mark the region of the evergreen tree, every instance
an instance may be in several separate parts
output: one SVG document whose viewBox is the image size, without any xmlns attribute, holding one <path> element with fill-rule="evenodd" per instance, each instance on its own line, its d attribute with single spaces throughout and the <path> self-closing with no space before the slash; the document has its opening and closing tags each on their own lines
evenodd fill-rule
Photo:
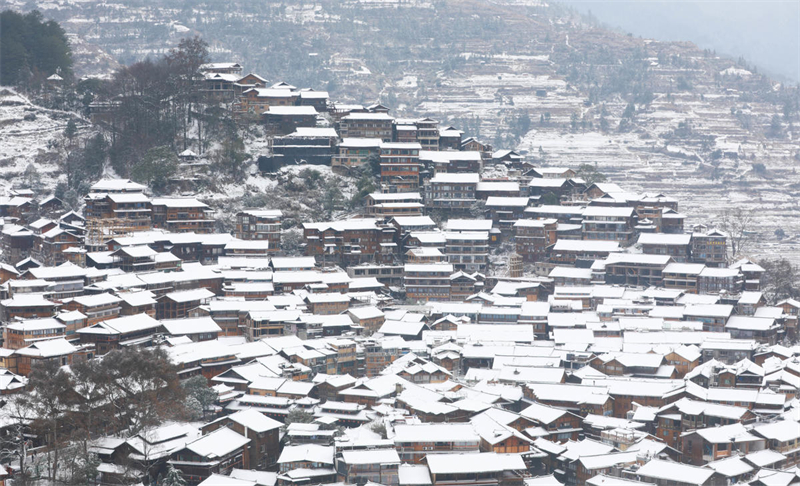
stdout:
<svg viewBox="0 0 800 486">
<path fill-rule="evenodd" d="M 178 470 L 171 465 L 169 465 L 168 469 L 167 474 L 161 481 L 159 486 L 186 486 L 187 483 Z"/>
<path fill-rule="evenodd" d="M 365 197 L 376 190 L 375 182 L 369 169 L 365 168 L 362 172 L 356 184 L 357 191 L 354 193 L 349 202 L 350 208 L 355 208 L 362 204 Z"/>
<path fill-rule="evenodd" d="M 328 182 L 328 186 L 323 194 L 322 203 L 323 208 L 329 220 L 331 218 L 335 209 L 340 206 L 343 201 L 343 195 L 337 183 L 333 180 Z"/>
<path fill-rule="evenodd" d="M 285 419 L 285 425 L 287 426 L 293 423 L 310 423 L 314 421 L 314 415 L 304 410 L 297 408 L 290 410 Z"/>
<path fill-rule="evenodd" d="M 210 155 L 211 167 L 219 173 L 235 182 L 240 182 L 244 180 L 246 175 L 245 170 L 248 157 L 244 150 L 244 142 L 232 129 L 224 138 L 219 148 Z"/>
<path fill-rule="evenodd" d="M 157 193 L 163 192 L 166 188 L 169 182 L 169 178 L 175 174 L 177 170 L 178 161 L 177 157 L 170 147 L 162 146 L 148 150 L 142 160 L 133 167 L 131 171 L 131 177 L 134 181 L 148 185 Z"/>
<path fill-rule="evenodd" d="M 380 165 L 381 161 L 379 154 L 370 154 L 366 160 L 367 165 L 370 169 L 374 177 L 379 178 L 381 173 L 381 169 Z"/>
<path fill-rule="evenodd" d="M 607 119 L 602 114 L 599 120 L 599 125 L 601 132 L 607 132 L 609 128 L 609 123 Z"/>
<path fill-rule="evenodd" d="M 606 176 L 602 173 L 598 171 L 596 167 L 589 164 L 583 164 L 576 170 L 576 176 L 584 180 L 588 186 L 595 183 L 601 183 L 607 181 Z"/>
<path fill-rule="evenodd" d="M 69 141 L 71 145 L 77 133 L 77 127 L 73 119 L 70 118 L 64 131 L 65 136 Z"/>
<path fill-rule="evenodd" d="M 90 138 L 86 145 L 83 149 L 75 149 L 68 153 L 62 168 L 67 177 L 67 186 L 64 190 L 71 189 L 79 190 L 81 185 L 86 185 L 88 181 L 97 180 L 102 174 L 108 152 L 108 145 L 103 136 L 98 133 L 94 137 Z"/>
<path fill-rule="evenodd" d="M 197 375 L 183 382 L 182 386 L 187 396 L 187 401 L 192 398 L 196 403 L 199 409 L 199 413 L 195 418 L 201 418 L 205 420 L 206 412 L 218 399 L 218 395 L 213 389 L 209 387 L 207 379 L 201 375 Z"/>
<path fill-rule="evenodd" d="M 779 115 L 775 114 L 772 118 L 767 134 L 771 138 L 783 138 L 784 134 L 782 123 Z"/>
<path fill-rule="evenodd" d="M 635 116 L 636 112 L 636 109 L 634 104 L 633 103 L 629 103 L 626 107 L 622 115 L 623 120 L 624 119 L 631 119 Z"/>
<path fill-rule="evenodd" d="M 31 84 L 41 83 L 47 77 L 58 72 L 62 78 L 69 79 L 72 75 L 72 62 L 70 46 L 65 32 L 58 23 L 52 20 L 46 22 L 41 13 L 35 10 L 25 15 L 9 10 L 0 13 L 0 58 L 2 65 L 0 72 L 0 85 L 20 86 L 24 83 Z"/>
</svg>

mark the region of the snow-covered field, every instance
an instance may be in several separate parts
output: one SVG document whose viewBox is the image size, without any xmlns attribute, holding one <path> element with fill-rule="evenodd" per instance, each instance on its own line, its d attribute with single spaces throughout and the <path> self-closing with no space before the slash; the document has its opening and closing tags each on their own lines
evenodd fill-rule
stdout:
<svg viewBox="0 0 800 486">
<path fill-rule="evenodd" d="M 25 97 L 17 93 L 13 89 L 0 87 L 0 177 L 5 185 L 10 186 L 21 181 L 26 168 L 32 163 L 40 174 L 42 183 L 47 187 L 53 187 L 61 176 L 56 162 L 62 154 L 63 132 L 71 118 L 76 122 L 79 132 L 89 126 L 88 121 L 82 119 L 73 113 L 47 109 L 34 105 Z"/>
</svg>

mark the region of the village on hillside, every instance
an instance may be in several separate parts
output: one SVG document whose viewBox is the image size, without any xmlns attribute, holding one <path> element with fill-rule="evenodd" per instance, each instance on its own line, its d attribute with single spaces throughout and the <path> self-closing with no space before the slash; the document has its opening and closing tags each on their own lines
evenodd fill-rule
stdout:
<svg viewBox="0 0 800 486">
<path fill-rule="evenodd" d="M 0 313 L 3 330 L 0 354 L 2 485 L 23 477 L 115 484 L 234 486 L 384 485 L 389 486 L 771 486 L 800 484 L 800 348 L 796 343 L 800 301 L 764 292 L 768 270 L 747 257 L 748 226 L 745 221 L 688 225 L 679 200 L 662 193 L 638 193 L 609 180 L 591 163 L 573 167 L 538 164 L 530 154 L 501 150 L 431 118 L 395 118 L 389 106 L 335 103 L 325 92 L 268 81 L 232 62 L 202 64 L 197 75 L 201 95 L 230 105 L 233 118 L 263 127 L 267 134 L 258 169 L 267 176 L 289 168 L 310 174 L 318 169 L 369 182 L 363 205 L 298 222 L 303 234 L 289 234 L 283 211 L 269 204 L 238 210 L 225 233 L 203 197 L 156 195 L 150 187 L 124 178 L 103 178 L 93 184 L 76 210 L 54 195 L 18 186 L 1 199 Z M 168 183 L 190 192 L 210 164 L 202 149 L 178 151 L 179 169 Z M 88 107 L 95 125 L 113 124 L 120 101 L 99 99 Z M 183 388 L 194 415 L 178 416 L 169 394 Z M 308 197 L 324 198 L 317 186 Z"/>
</svg>

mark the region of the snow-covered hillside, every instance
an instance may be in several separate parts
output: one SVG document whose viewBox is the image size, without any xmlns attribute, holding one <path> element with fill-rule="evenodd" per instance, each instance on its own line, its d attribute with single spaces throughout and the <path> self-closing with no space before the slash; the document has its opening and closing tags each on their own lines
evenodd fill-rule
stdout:
<svg viewBox="0 0 800 486">
<path fill-rule="evenodd" d="M 32 103 L 29 99 L 10 88 L 0 87 L 0 176 L 2 183 L 8 186 L 22 183 L 27 167 L 32 164 L 40 174 L 41 182 L 45 187 L 51 189 L 63 175 L 59 172 L 58 162 L 63 158 L 64 143 L 64 131 L 70 119 L 74 119 L 79 133 L 90 126 L 89 122 L 73 113 L 43 108 Z"/>
</svg>

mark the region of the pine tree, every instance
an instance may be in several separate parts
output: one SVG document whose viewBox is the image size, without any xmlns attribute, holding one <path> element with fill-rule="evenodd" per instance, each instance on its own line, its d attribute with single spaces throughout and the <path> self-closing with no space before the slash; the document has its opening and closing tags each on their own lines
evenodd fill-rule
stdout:
<svg viewBox="0 0 800 486">
<path fill-rule="evenodd" d="M 366 165 L 370 168 L 372 173 L 374 177 L 380 177 L 381 171 L 380 165 L 381 161 L 379 154 L 369 154 L 366 159 Z"/>
<path fill-rule="evenodd" d="M 45 21 L 41 13 L 35 10 L 24 15 L 8 10 L 0 13 L 0 57 L 3 61 L 3 69 L 0 69 L 0 85 L 19 85 L 32 82 L 41 82 L 47 77 L 57 72 L 65 79 L 71 78 L 72 74 L 71 68 L 72 64 L 71 51 L 65 32 L 56 21 Z"/>
<path fill-rule="evenodd" d="M 167 475 L 164 477 L 159 486 L 186 486 L 187 483 L 178 470 L 171 465 L 169 465 Z"/>
<path fill-rule="evenodd" d="M 77 133 L 77 127 L 73 119 L 70 118 L 64 131 L 65 136 L 69 141 L 71 145 Z"/>
<path fill-rule="evenodd" d="M 164 146 L 150 149 L 145 155 L 131 170 L 131 178 L 137 182 L 149 185 L 154 192 L 159 193 L 163 192 L 166 188 L 169 182 L 169 178 L 177 171 L 178 161 L 177 157 L 170 147 Z"/>
<path fill-rule="evenodd" d="M 187 396 L 187 402 L 190 398 L 196 402 L 197 410 L 194 410 L 199 418 L 205 419 L 207 409 L 218 399 L 218 395 L 213 389 L 208 386 L 208 381 L 201 375 L 190 378 L 181 384 Z"/>
</svg>

